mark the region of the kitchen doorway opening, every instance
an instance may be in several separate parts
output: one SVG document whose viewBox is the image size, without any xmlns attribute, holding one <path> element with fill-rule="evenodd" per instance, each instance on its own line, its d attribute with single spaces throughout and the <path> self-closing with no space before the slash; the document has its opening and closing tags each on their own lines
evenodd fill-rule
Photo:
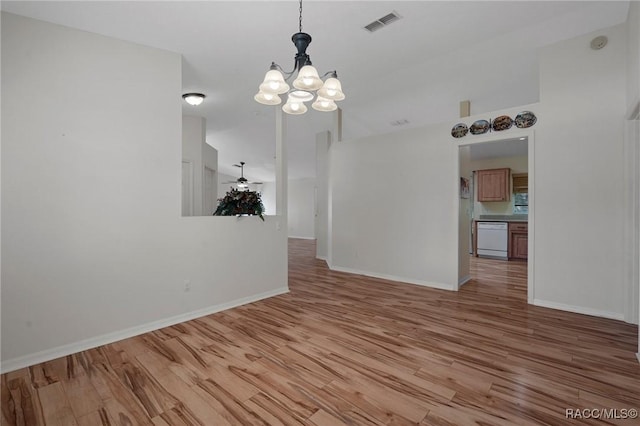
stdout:
<svg viewBox="0 0 640 426">
<path fill-rule="evenodd" d="M 456 161 L 456 189 L 458 197 L 458 290 L 468 283 L 482 284 L 479 279 L 490 280 L 492 285 L 503 285 L 506 291 L 519 291 L 529 304 L 533 303 L 535 291 L 534 270 L 534 204 L 535 200 L 534 185 L 534 131 L 523 131 L 503 137 L 492 135 L 477 139 L 458 143 Z"/>
</svg>

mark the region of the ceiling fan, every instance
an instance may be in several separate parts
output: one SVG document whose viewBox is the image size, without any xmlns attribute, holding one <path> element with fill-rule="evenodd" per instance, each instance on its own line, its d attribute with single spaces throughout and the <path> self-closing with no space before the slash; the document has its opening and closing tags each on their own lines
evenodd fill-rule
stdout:
<svg viewBox="0 0 640 426">
<path fill-rule="evenodd" d="M 234 167 L 237 167 L 241 169 L 241 176 L 235 181 L 231 181 L 223 182 L 223 184 L 236 184 L 239 189 L 247 189 L 249 184 L 260 185 L 264 184 L 261 182 L 249 182 L 244 176 L 243 171 L 244 173 L 244 168 L 245 162 L 241 161 L 240 164 L 233 164 Z"/>
</svg>

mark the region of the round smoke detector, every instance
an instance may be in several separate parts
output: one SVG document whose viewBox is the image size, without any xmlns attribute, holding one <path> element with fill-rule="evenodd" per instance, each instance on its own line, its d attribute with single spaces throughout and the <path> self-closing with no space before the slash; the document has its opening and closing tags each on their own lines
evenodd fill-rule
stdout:
<svg viewBox="0 0 640 426">
<path fill-rule="evenodd" d="M 593 50 L 599 50 L 605 47 L 609 39 L 605 36 L 598 36 L 591 41 L 590 45 Z"/>
</svg>

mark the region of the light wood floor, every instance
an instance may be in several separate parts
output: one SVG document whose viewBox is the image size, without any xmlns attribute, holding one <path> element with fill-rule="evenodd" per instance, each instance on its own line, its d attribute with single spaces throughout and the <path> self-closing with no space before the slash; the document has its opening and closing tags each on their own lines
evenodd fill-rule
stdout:
<svg viewBox="0 0 640 426">
<path fill-rule="evenodd" d="M 473 280 L 456 293 L 329 271 L 323 262 L 313 259 L 314 245 L 310 241 L 290 240 L 290 293 L 3 375 L 2 380 L 2 425 L 281 425 L 424 425 L 603 424 L 607 422 L 566 420 L 566 408 L 640 408 L 640 367 L 634 354 L 637 349 L 637 327 L 619 322 L 526 305 L 526 264 L 472 258 Z M 635 420 L 609 420 L 612 424 L 638 425 Z"/>
</svg>

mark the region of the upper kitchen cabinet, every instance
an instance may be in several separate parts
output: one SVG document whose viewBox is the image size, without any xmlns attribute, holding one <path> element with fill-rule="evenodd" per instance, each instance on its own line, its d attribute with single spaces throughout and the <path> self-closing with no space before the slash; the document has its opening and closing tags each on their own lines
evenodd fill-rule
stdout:
<svg viewBox="0 0 640 426">
<path fill-rule="evenodd" d="M 489 202 L 510 201 L 510 168 L 501 168 L 499 169 L 495 169 L 477 170 L 477 181 L 478 189 L 477 194 L 479 202 Z"/>
</svg>

